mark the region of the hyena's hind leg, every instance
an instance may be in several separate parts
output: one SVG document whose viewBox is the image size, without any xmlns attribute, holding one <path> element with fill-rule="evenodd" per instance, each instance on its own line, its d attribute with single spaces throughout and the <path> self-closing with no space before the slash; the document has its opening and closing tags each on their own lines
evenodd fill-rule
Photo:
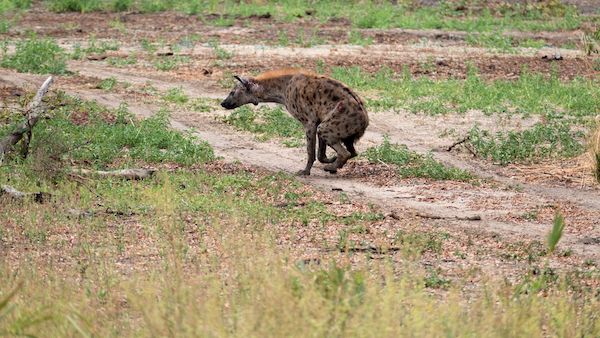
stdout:
<svg viewBox="0 0 600 338">
<path fill-rule="evenodd" d="M 326 151 L 327 145 L 323 138 L 319 135 L 318 136 L 318 158 L 319 162 L 324 163 L 331 163 L 335 162 L 336 158 L 336 155 L 331 158 L 327 158 L 326 155 Z"/>
<path fill-rule="evenodd" d="M 336 173 L 339 168 L 343 167 L 347 160 L 351 158 L 351 153 L 343 146 L 336 130 L 337 126 L 334 126 L 331 122 L 327 121 L 320 124 L 317 130 L 318 138 L 322 138 L 325 143 L 333 148 L 337 154 L 334 162 L 329 164 L 325 165 L 323 169 L 331 173 Z"/>
<path fill-rule="evenodd" d="M 358 155 L 354 147 L 355 138 L 354 134 L 353 136 L 346 138 L 342 140 L 343 144 L 345 145 L 347 149 L 350 153 L 351 158 L 355 157 Z"/>
</svg>

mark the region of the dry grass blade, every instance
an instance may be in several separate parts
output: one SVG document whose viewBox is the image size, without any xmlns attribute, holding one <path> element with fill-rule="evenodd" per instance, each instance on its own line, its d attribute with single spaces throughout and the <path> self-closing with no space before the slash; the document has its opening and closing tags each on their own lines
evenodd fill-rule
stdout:
<svg viewBox="0 0 600 338">
<path fill-rule="evenodd" d="M 597 126 L 595 130 L 591 135 L 588 142 L 588 149 L 589 155 L 591 162 L 591 166 L 594 177 L 596 182 L 600 183 L 600 121 L 598 121 Z"/>
<path fill-rule="evenodd" d="M 561 213 L 557 211 L 554 218 L 553 225 L 552 229 L 548 236 L 548 246 L 551 254 L 555 249 L 562 236 L 563 231 L 566 224 L 565 223 L 564 218 Z"/>
</svg>

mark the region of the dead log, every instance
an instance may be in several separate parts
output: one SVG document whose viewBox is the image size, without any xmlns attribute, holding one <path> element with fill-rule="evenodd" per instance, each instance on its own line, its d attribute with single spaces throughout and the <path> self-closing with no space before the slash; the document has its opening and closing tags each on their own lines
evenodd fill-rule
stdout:
<svg viewBox="0 0 600 338">
<path fill-rule="evenodd" d="M 53 77 L 51 75 L 42 85 L 29 105 L 27 110 L 26 119 L 11 133 L 2 140 L 0 140 L 0 164 L 2 164 L 5 154 L 13 148 L 24 136 L 29 136 L 25 138 L 23 147 L 22 154 L 26 156 L 31 136 L 31 131 L 45 110 L 41 103 L 44 96 L 48 91 L 53 81 Z"/>
<path fill-rule="evenodd" d="M 84 169 L 72 169 L 72 173 L 76 174 L 85 175 L 94 175 L 104 177 L 113 177 L 132 180 L 139 180 L 149 178 L 153 176 L 157 170 L 155 169 L 128 169 L 109 171 L 99 171 Z"/>
<path fill-rule="evenodd" d="M 40 192 L 28 193 L 19 191 L 12 187 L 7 185 L 2 185 L 0 188 L 0 197 L 4 195 L 8 196 L 16 200 L 23 200 L 27 198 L 31 198 L 33 200 L 38 203 L 43 203 L 49 200 L 51 196 L 51 194 L 44 192 Z"/>
</svg>

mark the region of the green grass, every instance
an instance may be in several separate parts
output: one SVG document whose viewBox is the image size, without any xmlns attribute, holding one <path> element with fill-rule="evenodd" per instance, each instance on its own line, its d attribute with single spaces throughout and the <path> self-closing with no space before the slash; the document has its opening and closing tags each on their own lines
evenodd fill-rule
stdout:
<svg viewBox="0 0 600 338">
<path fill-rule="evenodd" d="M 239 129 L 248 131 L 257 134 L 257 139 L 264 141 L 271 139 L 275 137 L 285 138 L 284 143 L 289 146 L 300 146 L 305 138 L 305 133 L 301 123 L 291 116 L 280 107 L 275 108 L 261 107 L 257 109 L 253 109 L 247 106 L 244 106 L 235 110 L 228 116 L 224 118 L 225 122 Z"/>
<path fill-rule="evenodd" d="M 477 155 L 503 165 L 511 163 L 528 163 L 550 158 L 573 157 L 579 155 L 584 151 L 584 147 L 581 143 L 582 132 L 571 131 L 571 125 L 565 121 L 557 120 L 545 124 L 539 123 L 528 129 L 517 131 L 499 132 L 494 134 L 475 126 L 468 133 L 469 142 Z"/>
<path fill-rule="evenodd" d="M 154 59 L 153 64 L 156 69 L 162 71 L 170 71 L 179 68 L 183 64 L 190 63 L 190 58 L 186 56 L 162 56 Z"/>
<path fill-rule="evenodd" d="M 112 77 L 110 77 L 101 81 L 97 86 L 97 88 L 107 91 L 111 91 L 117 84 L 117 82 L 116 78 Z"/>
<path fill-rule="evenodd" d="M 51 10 L 59 12 L 84 12 L 104 10 L 120 11 L 127 10 L 138 10 L 144 13 L 151 13 L 174 10 L 193 15 L 200 15 L 209 13 L 218 15 L 207 19 L 211 24 L 224 27 L 233 25 L 236 17 L 241 19 L 256 15 L 271 14 L 276 21 L 292 22 L 300 18 L 311 18 L 322 23 L 333 18 L 342 18 L 349 19 L 355 28 L 401 28 L 424 29 L 447 29 L 452 30 L 493 32 L 507 30 L 540 31 L 553 31 L 578 29 L 587 18 L 579 15 L 574 7 L 566 6 L 554 1 L 525 5 L 520 4 L 488 7 L 466 4 L 466 10 L 460 10 L 455 2 L 443 2 L 437 7 L 423 7 L 412 5 L 392 5 L 388 2 L 374 1 L 299 1 L 295 0 L 275 1 L 250 1 L 240 2 L 232 0 L 219 1 L 213 0 L 206 1 L 190 0 L 179 1 L 167 0 L 47 0 L 46 4 Z M 313 14 L 307 15 L 307 11 Z"/>
<path fill-rule="evenodd" d="M 30 8 L 31 4 L 31 0 L 3 0 L 1 1 L 0 2 L 0 15 L 4 15 L 8 13 L 13 13 L 21 10 L 25 10 Z"/>
<path fill-rule="evenodd" d="M 107 64 L 111 66 L 121 68 L 136 64 L 137 62 L 137 57 L 134 55 L 129 55 L 129 56 L 125 58 L 119 57 L 110 57 L 106 59 Z"/>
<path fill-rule="evenodd" d="M 59 95 L 54 103 L 64 105 L 49 112 L 51 119 L 39 121 L 34 130 L 34 138 L 32 142 L 32 155 L 39 148 L 38 155 L 55 154 L 56 159 L 48 158 L 48 161 L 52 160 L 65 161 L 65 155 L 71 162 L 101 168 L 113 166 L 123 167 L 141 161 L 149 163 L 160 163 L 167 162 L 187 166 L 212 160 L 215 156 L 209 145 L 189 135 L 182 134 L 170 129 L 167 112 L 160 112 L 149 118 L 138 121 L 123 106 L 116 111 L 110 111 L 92 102 L 83 101 Z M 4 126 L 0 131 L 0 135 L 9 130 L 11 126 Z"/>
<path fill-rule="evenodd" d="M 485 81 L 472 68 L 465 80 L 455 79 L 435 80 L 425 77 L 414 78 L 407 72 L 397 74 L 388 69 L 383 69 L 373 74 L 368 73 L 357 67 L 343 68 L 337 67 L 332 69 L 332 76 L 353 88 L 375 94 L 376 98 L 367 99 L 368 107 L 373 110 L 392 109 L 403 109 L 413 112 L 434 115 L 454 112 L 463 113 L 473 109 L 489 114 L 495 113 L 522 114 L 543 114 L 551 112 L 558 112 L 579 117 L 592 116 L 597 115 L 597 110 L 592 107 L 600 107 L 600 85 L 597 79 L 575 79 L 571 81 L 560 81 L 555 75 L 532 74 L 526 71 L 516 80 L 503 80 Z"/>
<path fill-rule="evenodd" d="M 233 52 L 228 51 L 220 46 L 218 41 L 216 40 L 213 40 L 209 41 L 209 46 L 212 48 L 216 58 L 219 60 L 227 60 L 232 58 L 233 56 Z"/>
<path fill-rule="evenodd" d="M 436 180 L 448 180 L 467 181 L 473 178 L 471 174 L 463 170 L 447 167 L 441 163 L 433 159 L 431 154 L 425 155 L 421 155 L 408 149 L 405 145 L 391 144 L 388 138 L 385 138 L 383 143 L 379 146 L 368 148 L 363 155 L 372 163 L 379 163 L 392 164 L 397 166 L 398 174 L 402 177 L 411 177 L 428 178 Z"/>
<path fill-rule="evenodd" d="M 35 35 L 31 35 L 30 37 L 16 42 L 15 51 L 13 54 L 8 54 L 5 48 L 3 51 L 0 66 L 17 70 L 19 72 L 25 72 L 43 74 L 66 74 L 66 56 L 64 51 L 52 38 L 39 38 Z"/>
<path fill-rule="evenodd" d="M 165 101 L 178 104 L 183 104 L 188 102 L 189 98 L 182 89 L 183 88 L 171 88 L 162 97 Z"/>
</svg>

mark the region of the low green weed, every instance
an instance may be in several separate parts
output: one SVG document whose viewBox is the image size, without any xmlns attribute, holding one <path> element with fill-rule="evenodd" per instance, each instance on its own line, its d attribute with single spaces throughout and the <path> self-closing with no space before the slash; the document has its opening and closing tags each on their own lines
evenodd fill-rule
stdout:
<svg viewBox="0 0 600 338">
<path fill-rule="evenodd" d="M 539 123 L 528 129 L 520 131 L 516 131 L 500 132 L 493 134 L 476 126 L 471 129 L 468 134 L 468 139 L 474 150 L 477 155 L 483 158 L 490 159 L 502 165 L 524 162 L 528 163 L 550 158 L 559 157 L 572 157 L 580 154 L 584 149 L 583 145 L 579 141 L 583 136 L 581 132 L 575 132 L 571 130 L 571 125 L 563 121 L 554 121 L 546 124 Z"/>
<path fill-rule="evenodd" d="M 263 141 L 268 140 L 274 137 L 279 137 L 301 141 L 305 135 L 304 130 L 301 124 L 287 113 L 280 107 L 275 108 L 263 107 L 254 110 L 246 106 L 237 109 L 228 116 L 224 118 L 225 122 L 232 125 L 236 128 L 258 134 L 258 139 Z"/>
<path fill-rule="evenodd" d="M 15 54 L 9 55 L 4 51 L 0 64 L 2 67 L 15 69 L 19 72 L 25 72 L 43 74 L 66 74 L 66 56 L 64 51 L 52 38 L 39 38 L 35 35 L 31 35 L 29 38 L 16 42 Z"/>
<path fill-rule="evenodd" d="M 127 111 L 125 105 L 116 111 L 112 112 L 93 103 L 67 98 L 66 105 L 52 111 L 53 118 L 39 122 L 34 133 L 37 137 L 32 141 L 32 148 L 44 145 L 36 143 L 47 135 L 54 135 L 64 140 L 68 155 L 74 162 L 89 163 L 96 167 L 105 167 L 118 162 L 129 162 L 139 160 L 151 163 L 174 162 L 183 165 L 189 165 L 209 161 L 214 158 L 213 151 L 207 143 L 199 141 L 189 135 L 182 134 L 170 129 L 167 112 L 160 112 L 152 117 L 138 121 Z"/>
<path fill-rule="evenodd" d="M 357 89 L 377 93 L 377 98 L 367 99 L 368 106 L 373 110 L 392 109 L 406 109 L 412 112 L 434 115 L 455 112 L 463 113 L 475 109 L 488 113 L 501 113 L 544 114 L 548 112 L 559 111 L 579 117 L 593 116 L 598 112 L 590 107 L 600 107 L 600 82 L 596 79 L 584 79 L 578 78 L 571 81 L 561 81 L 553 75 L 533 74 L 524 71 L 517 80 L 502 80 L 484 81 L 472 67 L 465 80 L 456 79 L 436 80 L 425 77 L 414 78 L 407 72 L 397 74 L 385 68 L 373 74 L 364 71 L 358 67 L 334 67 L 331 76 Z"/>
<path fill-rule="evenodd" d="M 228 51 L 220 46 L 218 41 L 216 40 L 211 40 L 208 45 L 212 48 L 217 59 L 221 60 L 225 60 L 230 59 L 233 57 L 233 52 Z"/>
<path fill-rule="evenodd" d="M 129 56 L 125 58 L 119 57 L 110 57 L 106 59 L 107 64 L 111 66 L 121 68 L 136 64 L 137 62 L 137 57 L 134 55 L 129 55 Z"/>
<path fill-rule="evenodd" d="M 117 83 L 117 82 L 116 78 L 112 77 L 110 77 L 101 81 L 97 86 L 97 88 L 107 91 L 111 91 L 115 86 Z"/>
<path fill-rule="evenodd" d="M 473 178 L 471 174 L 463 170 L 455 168 L 450 168 L 437 161 L 430 155 L 421 155 L 408 149 L 405 145 L 391 144 L 387 136 L 381 145 L 369 148 L 365 151 L 364 156 L 372 163 L 383 163 L 397 165 L 398 174 L 402 177 L 417 177 L 428 178 L 436 180 L 448 180 L 467 181 Z"/>
<path fill-rule="evenodd" d="M 172 88 L 167 91 L 163 96 L 163 100 L 167 101 L 168 102 L 179 104 L 183 104 L 188 102 L 189 98 L 185 93 L 182 88 L 178 87 L 179 88 Z"/>
</svg>

